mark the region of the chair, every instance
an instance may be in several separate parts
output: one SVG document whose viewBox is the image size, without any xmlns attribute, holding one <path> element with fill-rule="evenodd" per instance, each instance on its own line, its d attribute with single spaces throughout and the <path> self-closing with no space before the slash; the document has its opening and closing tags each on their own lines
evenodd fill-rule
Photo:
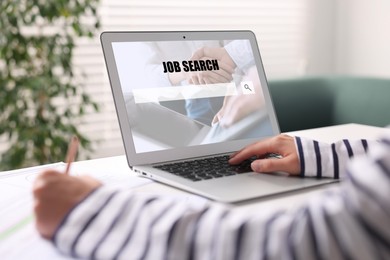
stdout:
<svg viewBox="0 0 390 260">
<path fill-rule="evenodd" d="M 271 95 L 282 132 L 292 131 L 333 125 L 351 123 L 357 123 L 382 127 L 386 126 L 390 124 L 390 79 L 386 79 L 362 77 L 319 77 L 315 78 L 299 78 L 283 80 L 275 80 L 269 81 L 269 86 Z"/>
</svg>

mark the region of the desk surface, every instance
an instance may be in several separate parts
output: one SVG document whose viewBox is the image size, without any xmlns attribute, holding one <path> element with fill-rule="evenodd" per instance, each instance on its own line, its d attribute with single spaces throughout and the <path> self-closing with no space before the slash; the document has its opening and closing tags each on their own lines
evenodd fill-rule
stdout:
<svg viewBox="0 0 390 260">
<path fill-rule="evenodd" d="M 15 259 L 69 259 L 58 254 L 48 242 L 40 238 L 34 228 L 31 210 L 32 203 L 31 192 L 31 181 L 43 168 L 52 167 L 64 167 L 63 162 L 58 164 L 18 170 L 13 172 L 0 173 L 0 206 L 0 255 Z M 140 192 L 154 193 L 191 198 L 198 198 L 178 189 L 146 179 L 137 177 L 129 169 L 125 156 L 116 156 L 114 157 L 75 162 L 72 166 L 72 174 L 88 173 L 104 182 L 116 184 L 121 183 Z M 382 128 L 355 124 L 342 125 L 301 131 L 290 132 L 286 134 L 310 138 L 325 142 L 331 142 L 346 138 L 351 139 L 376 139 L 384 131 L 390 131 Z M 261 210 L 296 207 L 312 195 L 330 187 L 336 187 L 338 183 L 326 185 L 267 197 L 234 204 L 235 207 L 245 210 Z M 15 176 L 10 179 L 6 176 Z M 24 241 L 32 241 L 27 243 Z"/>
<path fill-rule="evenodd" d="M 297 136 L 305 137 L 318 140 L 319 141 L 331 143 L 343 139 L 375 139 L 379 136 L 385 131 L 389 131 L 389 129 L 378 127 L 364 125 L 358 124 L 343 124 L 345 125 L 332 126 L 305 130 L 290 132 L 286 134 Z"/>
</svg>

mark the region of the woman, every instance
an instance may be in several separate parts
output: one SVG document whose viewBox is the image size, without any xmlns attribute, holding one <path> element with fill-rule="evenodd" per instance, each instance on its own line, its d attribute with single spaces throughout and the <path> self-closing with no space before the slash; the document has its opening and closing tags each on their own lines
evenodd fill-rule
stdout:
<svg viewBox="0 0 390 260">
<path fill-rule="evenodd" d="M 155 195 L 138 194 L 131 191 L 120 191 L 102 185 L 97 181 L 88 177 L 71 177 L 52 171 L 45 172 L 35 181 L 34 194 L 36 201 L 35 209 L 37 228 L 42 236 L 53 241 L 54 245 L 63 253 L 83 258 L 118 259 L 390 259 L 390 135 L 385 136 L 380 142 L 371 142 L 364 140 L 352 142 L 345 140 L 329 145 L 306 139 L 282 135 L 250 145 L 230 157 L 230 163 L 235 164 L 255 155 L 261 158 L 263 154 L 274 153 L 282 154 L 282 159 L 258 159 L 252 163 L 252 170 L 260 172 L 284 171 L 294 175 L 339 178 L 344 179 L 339 187 L 309 199 L 306 204 L 294 210 L 271 212 L 253 212 L 250 216 L 239 209 L 235 209 L 213 202 L 202 205 L 192 205 L 182 201 Z"/>
</svg>

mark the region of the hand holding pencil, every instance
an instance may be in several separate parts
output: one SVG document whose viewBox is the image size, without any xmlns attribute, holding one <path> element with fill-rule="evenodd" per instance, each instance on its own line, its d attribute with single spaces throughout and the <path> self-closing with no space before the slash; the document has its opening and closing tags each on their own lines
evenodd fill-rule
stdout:
<svg viewBox="0 0 390 260">
<path fill-rule="evenodd" d="M 64 173 L 54 170 L 47 170 L 41 173 L 36 179 L 33 186 L 34 206 L 36 225 L 38 231 L 44 238 L 52 238 L 56 229 L 63 218 L 72 208 L 95 189 L 103 184 L 90 176 L 69 176 L 70 168 L 75 159 L 79 143 L 79 139 L 76 137 L 72 137 L 66 157 L 66 167 Z"/>
</svg>

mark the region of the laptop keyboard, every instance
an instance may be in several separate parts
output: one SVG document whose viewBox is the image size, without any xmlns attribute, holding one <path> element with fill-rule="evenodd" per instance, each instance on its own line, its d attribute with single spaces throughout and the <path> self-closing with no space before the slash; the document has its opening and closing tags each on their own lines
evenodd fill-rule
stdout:
<svg viewBox="0 0 390 260">
<path fill-rule="evenodd" d="M 249 159 L 244 161 L 239 165 L 231 165 L 228 163 L 229 157 L 228 155 L 222 155 L 224 156 L 211 157 L 187 161 L 173 163 L 160 165 L 154 167 L 171 173 L 194 181 L 206 180 L 211 179 L 224 177 L 252 171 L 250 165 L 255 158 Z"/>
</svg>

